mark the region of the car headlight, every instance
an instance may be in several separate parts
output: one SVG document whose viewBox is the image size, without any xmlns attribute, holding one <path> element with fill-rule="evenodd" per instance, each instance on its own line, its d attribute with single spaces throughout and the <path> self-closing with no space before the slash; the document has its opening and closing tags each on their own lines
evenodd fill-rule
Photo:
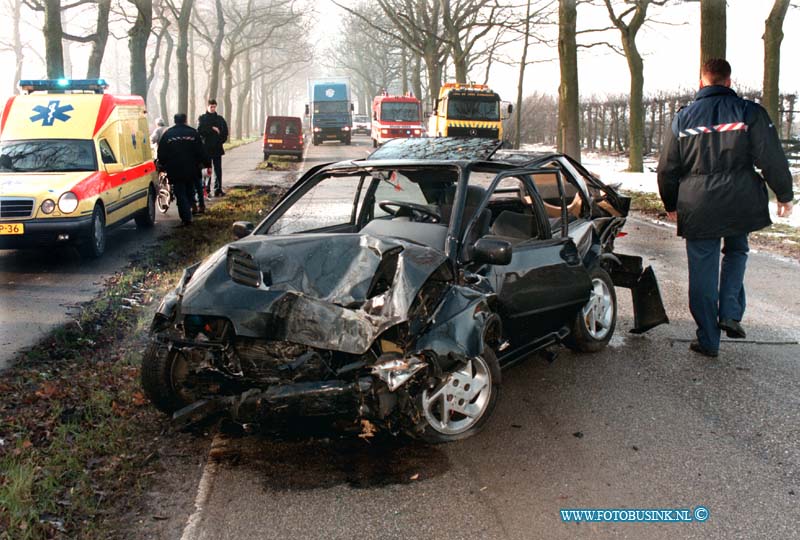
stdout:
<svg viewBox="0 0 800 540">
<path fill-rule="evenodd" d="M 61 212 L 66 213 L 71 213 L 77 208 L 78 204 L 78 199 L 76 195 L 72 192 L 66 192 L 59 197 L 58 206 Z"/>
<path fill-rule="evenodd" d="M 346 126 L 345 126 L 341 129 L 344 131 L 350 131 L 350 127 Z"/>
<path fill-rule="evenodd" d="M 56 206 L 54 201 L 50 199 L 46 199 L 46 200 L 42 202 L 41 207 L 42 212 L 45 214 L 50 214 L 55 210 L 55 206 Z"/>
</svg>

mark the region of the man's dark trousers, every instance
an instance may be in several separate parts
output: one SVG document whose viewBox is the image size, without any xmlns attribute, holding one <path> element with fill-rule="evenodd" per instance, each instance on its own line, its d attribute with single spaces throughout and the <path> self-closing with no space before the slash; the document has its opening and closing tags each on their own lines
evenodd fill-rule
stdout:
<svg viewBox="0 0 800 540">
<path fill-rule="evenodd" d="M 213 169 L 215 177 L 214 182 L 214 192 L 215 194 L 222 191 L 222 168 L 221 166 L 222 156 L 215 156 L 210 158 L 213 165 Z"/>
<path fill-rule="evenodd" d="M 173 189 L 180 219 L 185 223 L 189 223 L 192 221 L 191 206 L 194 199 L 195 191 L 194 182 L 190 179 L 186 179 L 173 182 Z"/>
<path fill-rule="evenodd" d="M 691 313 L 697 325 L 697 339 L 702 347 L 711 351 L 718 351 L 720 342 L 719 320 L 726 319 L 741 321 L 745 308 L 745 292 L 743 283 L 748 251 L 747 234 L 724 237 L 723 257 L 721 271 L 719 262 L 720 248 L 720 239 L 686 240 L 689 274 L 689 303 Z"/>
</svg>

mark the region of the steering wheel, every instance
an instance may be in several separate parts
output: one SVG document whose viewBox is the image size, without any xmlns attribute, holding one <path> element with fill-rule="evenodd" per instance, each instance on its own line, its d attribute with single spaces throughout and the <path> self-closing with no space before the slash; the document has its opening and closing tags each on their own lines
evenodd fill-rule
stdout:
<svg viewBox="0 0 800 540">
<path fill-rule="evenodd" d="M 412 217 L 419 217 L 413 221 L 437 223 L 441 222 L 441 216 L 437 211 L 425 205 L 403 201 L 382 200 L 377 204 L 382 210 L 391 215 L 397 217 L 410 213 Z M 408 212 L 403 212 L 404 209 Z"/>
</svg>

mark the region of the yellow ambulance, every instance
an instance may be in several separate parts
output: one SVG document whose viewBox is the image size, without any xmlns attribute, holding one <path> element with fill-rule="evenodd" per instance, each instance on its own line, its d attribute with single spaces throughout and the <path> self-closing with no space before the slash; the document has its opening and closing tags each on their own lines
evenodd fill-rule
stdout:
<svg viewBox="0 0 800 540">
<path fill-rule="evenodd" d="M 25 94 L 9 98 L 0 118 L 0 249 L 14 249 L 74 242 L 85 257 L 96 258 L 104 253 L 108 230 L 135 218 L 138 228 L 150 228 L 155 222 L 155 200 L 158 177 L 149 143 L 145 103 L 139 96 L 115 96 L 103 92 L 108 86 L 103 79 L 81 80 L 25 80 L 18 83 Z"/>
</svg>

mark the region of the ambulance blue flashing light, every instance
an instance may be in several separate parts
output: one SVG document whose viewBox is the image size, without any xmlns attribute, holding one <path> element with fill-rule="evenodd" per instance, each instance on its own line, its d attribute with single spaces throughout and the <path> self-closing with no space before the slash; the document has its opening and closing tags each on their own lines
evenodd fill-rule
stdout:
<svg viewBox="0 0 800 540">
<path fill-rule="evenodd" d="M 38 91 L 48 91 L 63 92 L 65 91 L 103 93 L 109 86 L 107 82 L 103 79 L 72 79 L 60 78 L 58 79 L 24 80 L 20 80 L 18 85 L 21 90 L 27 93 Z"/>
</svg>

